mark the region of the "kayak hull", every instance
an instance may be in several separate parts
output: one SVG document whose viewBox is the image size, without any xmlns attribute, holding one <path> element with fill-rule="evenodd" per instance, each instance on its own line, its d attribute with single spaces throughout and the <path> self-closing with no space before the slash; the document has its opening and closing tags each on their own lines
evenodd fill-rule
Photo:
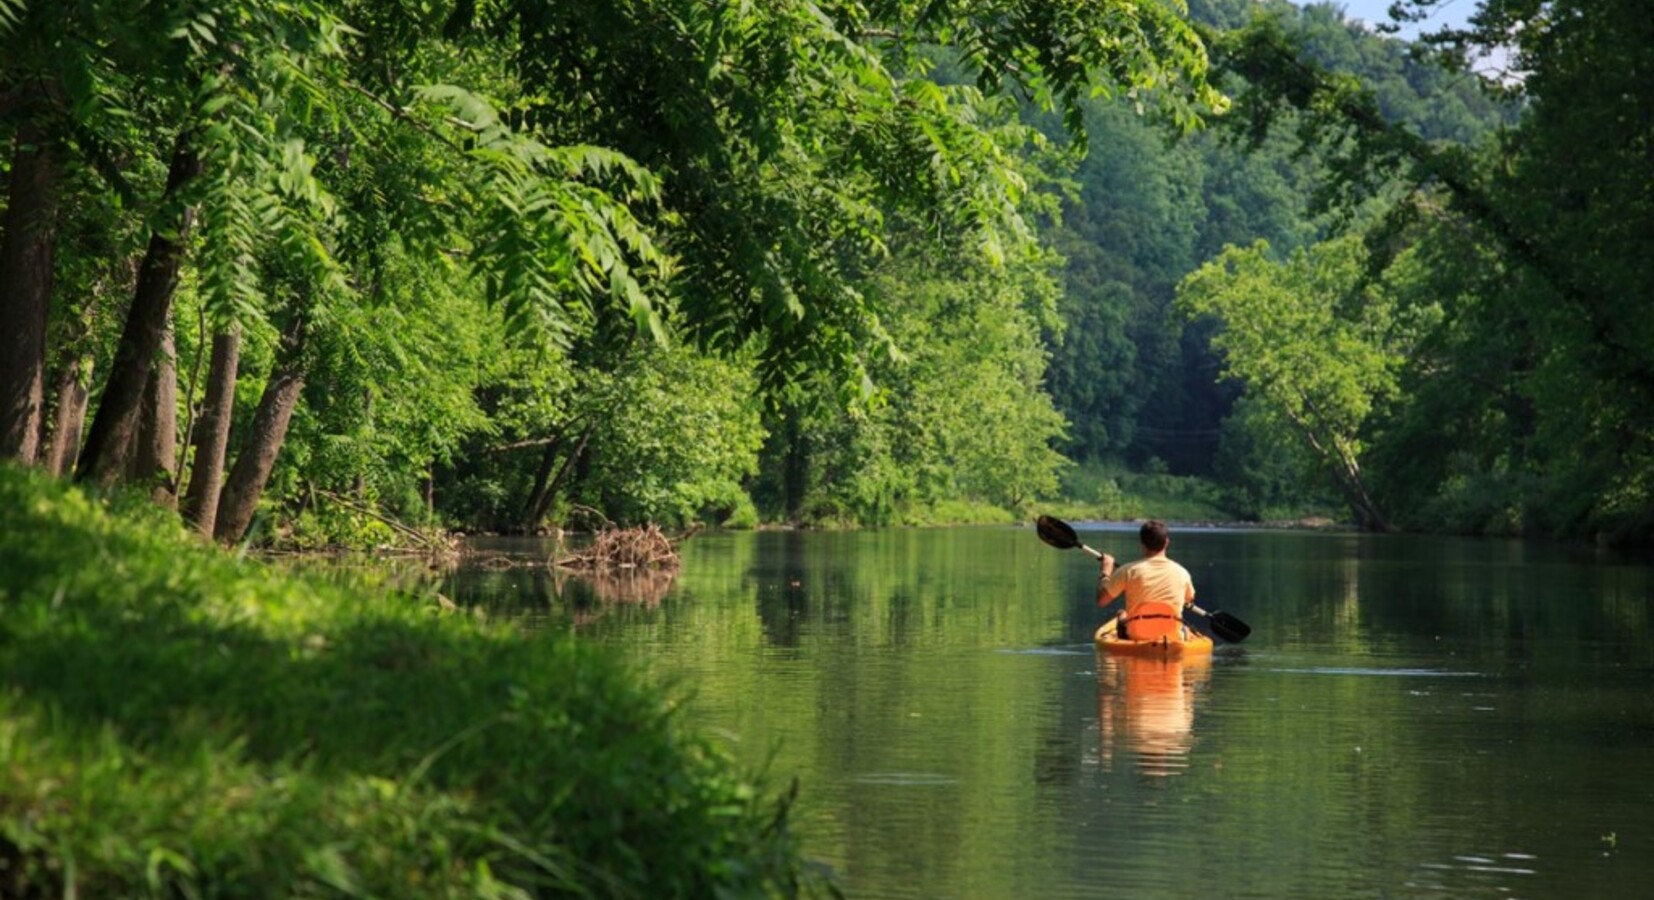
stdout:
<svg viewBox="0 0 1654 900">
<path fill-rule="evenodd" d="M 1112 655 L 1169 659 L 1177 659 L 1211 654 L 1214 646 L 1212 639 L 1191 631 L 1187 640 L 1175 634 L 1144 641 L 1127 640 L 1117 637 L 1113 630 L 1105 626 L 1098 629 L 1094 639 L 1097 649 Z"/>
</svg>

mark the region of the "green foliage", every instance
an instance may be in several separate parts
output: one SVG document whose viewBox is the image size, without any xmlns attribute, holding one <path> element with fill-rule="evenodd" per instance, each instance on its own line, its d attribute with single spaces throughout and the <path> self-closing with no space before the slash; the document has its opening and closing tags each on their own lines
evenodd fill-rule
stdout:
<svg viewBox="0 0 1654 900">
<path fill-rule="evenodd" d="M 202 548 L 141 498 L 122 502 L 130 511 L 117 518 L 83 494 L 11 467 L 0 469 L 0 606 L 0 665 L 8 687 L 0 701 L 0 841 L 7 895 L 190 896 L 293 896 L 334 892 L 409 897 L 593 894 L 631 896 L 794 895 L 817 888 L 787 828 L 788 802 L 735 777 L 717 749 L 679 724 L 670 699 L 594 648 L 551 633 L 526 633 L 439 611 L 430 600 L 326 585 Z"/>
<path fill-rule="evenodd" d="M 659 522 L 682 525 L 701 519 L 704 510 L 720 521 L 749 505 L 739 483 L 756 471 L 758 452 L 763 439 L 755 380 L 749 369 L 676 349 L 632 357 L 618 372 L 584 381 L 579 389 L 579 414 L 595 424 L 588 450 L 591 459 L 584 479 L 575 491 L 574 498 L 622 523 Z"/>
<path fill-rule="evenodd" d="M 1090 462 L 1076 466 L 1065 473 L 1061 495 L 1066 500 L 1041 504 L 1040 511 L 1064 518 L 1129 521 L 1153 518 L 1184 522 L 1228 522 L 1242 518 L 1228 504 L 1228 499 L 1218 484 L 1206 478 L 1176 475 L 1166 472 L 1163 464 L 1148 467 L 1159 471 L 1134 472 L 1116 463 Z"/>
<path fill-rule="evenodd" d="M 873 277 L 894 253 L 930 252 L 953 266 L 1015 272 L 1045 264 L 1034 220 L 1051 209 L 1033 155 L 1045 153 L 1043 135 L 1019 121 L 1015 97 L 1061 113 L 1076 137 L 1087 96 L 1113 92 L 1188 129 L 1225 101 L 1207 82 L 1204 50 L 1174 1 L 1119 5 L 1031 2 L 709 4 L 677 0 L 591 5 L 522 0 L 417 5 L 385 0 L 97 3 L 8 5 L 0 22 L 14 51 L 0 67 L 0 125 L 39 124 L 66 153 L 71 208 L 107 209 L 110 196 L 137 210 L 110 233 L 171 232 L 195 210 L 185 305 L 218 328 L 243 327 L 251 345 L 237 399 L 258 395 L 272 324 L 303 337 L 302 351 L 282 360 L 308 383 L 265 507 L 307 518 L 305 534 L 351 520 L 310 506 L 342 488 L 371 510 L 415 515 L 422 481 L 454 465 L 480 519 L 542 518 L 522 496 L 546 487 L 562 505 L 594 500 L 620 518 L 736 514 L 757 429 L 734 401 L 799 382 L 833 394 L 863 388 L 891 351 L 898 311 Z M 1000 363 L 973 358 L 952 363 L 972 375 L 953 385 L 920 371 L 919 389 L 981 409 L 972 429 L 930 424 L 956 471 L 924 473 L 909 488 L 870 488 L 852 508 L 943 489 L 1013 505 L 1047 488 L 1057 458 L 1046 441 L 1060 420 L 1038 396 L 1039 370 L 1016 347 Z M 680 402 L 630 366 L 627 331 L 658 347 L 674 339 L 729 362 L 715 411 Z M 555 445 L 567 430 L 569 474 L 548 480 L 524 453 L 499 463 L 455 459 L 461 449 Z M 678 408 L 598 421 L 596 407 L 568 391 L 576 383 L 600 396 L 629 392 Z M 696 453 L 676 454 L 661 430 L 688 422 Z M 200 174 L 161 189 L 169 163 L 199 161 Z M 642 349 L 638 355 L 673 366 L 691 356 Z M 946 59 L 965 79 L 932 78 L 934 60 Z M 39 85 L 38 102 L 14 103 L 24 85 Z M 207 341 L 193 334 L 186 349 L 197 359 Z M 64 256 L 95 250 L 86 239 Z"/>
<path fill-rule="evenodd" d="M 1631 2 L 1541 4 L 1487 0 L 1465 26 L 1426 36 L 1437 60 L 1460 74 L 1466 61 L 1496 50 L 1521 77 L 1480 82 L 1511 125 L 1476 149 L 1432 140 L 1456 133 L 1396 119 L 1378 93 L 1317 63 L 1310 42 L 1292 34 L 1276 19 L 1260 19 L 1220 42 L 1220 67 L 1246 73 L 1252 89 L 1238 97 L 1239 121 L 1258 134 L 1277 122 L 1294 126 L 1305 148 L 1330 161 L 1324 195 L 1348 215 L 1381 194 L 1403 197 L 1376 226 L 1351 215 L 1375 250 L 1374 267 L 1416 306 L 1439 302 L 1446 313 L 1403 373 L 1403 389 L 1373 428 L 1374 483 L 1414 527 L 1600 535 L 1610 539 L 1646 539 L 1654 495 L 1642 475 L 1654 453 L 1649 343 L 1654 317 L 1624 298 L 1646 295 L 1654 210 L 1639 148 L 1650 138 L 1646 120 L 1625 112 L 1646 104 L 1648 85 L 1630 72 L 1645 53 L 1646 10 Z M 1430 3 L 1397 4 L 1409 16 Z"/>
<path fill-rule="evenodd" d="M 1375 407 L 1389 402 L 1398 390 L 1398 371 L 1421 331 L 1429 327 L 1437 311 L 1426 307 L 1400 311 L 1383 286 L 1365 283 L 1366 252 L 1358 238 L 1324 242 L 1277 263 L 1263 241 L 1247 249 L 1232 248 L 1190 276 L 1179 291 L 1179 306 L 1188 316 L 1217 316 L 1225 325 L 1212 343 L 1224 356 L 1224 375 L 1242 381 L 1284 428 L 1312 449 L 1347 498 L 1358 521 L 1369 527 L 1387 528 L 1383 513 L 1371 502 L 1362 472 L 1369 418 Z"/>
<path fill-rule="evenodd" d="M 315 490 L 358 493 L 363 500 L 383 499 L 389 513 L 417 520 L 424 518 L 423 487 L 433 465 L 452 460 L 470 435 L 488 430 L 489 424 L 473 393 L 477 377 L 490 369 L 492 349 L 505 339 L 498 321 L 487 315 L 482 299 L 467 291 L 462 275 L 442 260 L 421 260 L 392 243 L 382 249 L 378 267 L 379 293 L 333 304 L 326 312 L 326 325 L 312 342 L 305 397 L 290 428 L 282 469 L 270 493 L 283 503 L 326 502 Z M 410 496 L 421 498 L 415 503 L 400 502 Z"/>
<path fill-rule="evenodd" d="M 1335 194 L 1326 187 L 1328 179 L 1348 169 L 1337 154 L 1348 151 L 1330 140 L 1327 152 L 1305 153 L 1291 130 L 1303 122 L 1279 110 L 1267 120 L 1280 128 L 1248 127 L 1259 120 L 1263 87 L 1248 80 L 1266 72 L 1238 65 L 1236 47 L 1261 28 L 1242 29 L 1256 14 L 1272 25 L 1274 39 L 1315 62 L 1344 90 L 1369 93 L 1377 120 L 1409 123 L 1432 141 L 1471 140 L 1487 135 L 1512 116 L 1511 107 L 1484 96 L 1470 79 L 1415 59 L 1407 44 L 1375 35 L 1346 19 L 1336 6 L 1218 1 L 1190 4 L 1195 21 L 1230 31 L 1204 30 L 1225 88 L 1238 99 L 1238 108 L 1213 120 L 1217 127 L 1167 146 L 1151 124 L 1120 103 L 1093 103 L 1087 112 L 1091 151 L 1072 175 L 1077 187 L 1051 240 L 1068 261 L 1061 311 L 1069 326 L 1052 339 L 1051 394 L 1072 425 L 1067 452 L 1079 459 L 1123 459 L 1135 467 L 1159 457 L 1178 473 L 1215 474 L 1222 463 L 1219 439 L 1237 394 L 1214 379 L 1219 363 L 1210 346 L 1206 325 L 1186 323 L 1170 309 L 1179 280 L 1230 244 L 1244 246 L 1262 238 L 1284 253 L 1324 236 L 1333 219 L 1320 211 Z M 1252 141 L 1232 140 L 1237 131 Z"/>
<path fill-rule="evenodd" d="M 646 287 L 665 280 L 671 263 L 631 206 L 656 204 L 661 194 L 657 177 L 619 152 L 589 145 L 549 147 L 512 129 L 489 102 L 460 88 L 440 84 L 422 90 L 423 99 L 447 104 L 451 116 L 467 134 L 467 155 L 475 162 L 468 187 L 475 198 L 472 260 L 483 276 L 486 298 L 501 305 L 511 332 L 532 333 L 561 348 L 596 317 L 599 301 L 612 302 L 632 319 L 641 333 L 663 339 L 662 316 Z"/>
<path fill-rule="evenodd" d="M 475 431 L 439 476 L 437 503 L 461 524 L 509 531 L 539 525 L 525 520 L 524 505 L 541 477 L 548 481 L 561 472 L 554 502 L 548 502 L 562 521 L 583 507 L 576 518 L 589 525 L 594 509 L 601 517 L 630 524 L 650 521 L 676 525 L 735 518 L 750 527 L 757 519 L 741 483 L 755 471 L 758 449 L 763 439 L 757 381 L 749 365 L 706 357 L 687 348 L 663 348 L 635 343 L 601 367 L 571 367 L 567 361 L 528 351 L 509 354 L 477 392 L 491 427 Z"/>
<path fill-rule="evenodd" d="M 877 310 L 868 304 L 859 279 L 886 254 L 889 221 L 914 221 L 928 240 L 969 248 L 993 262 L 1026 256 L 1033 240 L 1021 213 L 1028 187 L 1015 154 L 1033 135 L 1009 122 L 997 97 L 1016 86 L 1008 71 L 1040 97 L 1068 104 L 1095 85 L 1143 92 L 1187 122 L 1219 99 L 1204 83 L 1204 56 L 1188 27 L 1160 2 L 1123 9 L 1048 3 L 826 4 L 795 2 L 728 4 L 656 0 L 600 7 L 539 2 L 466 6 L 449 25 L 480 25 L 460 45 L 508 53 L 520 85 L 521 127 L 553 146 L 589 144 L 612 148 L 660 176 L 661 209 L 645 221 L 669 235 L 668 248 L 684 265 L 676 286 L 680 329 L 702 347 L 731 352 L 756 343 L 758 368 L 770 388 L 821 370 L 854 384 L 862 378 L 865 350 L 883 339 Z M 919 60 L 932 41 L 958 49 L 982 76 L 975 87 L 929 82 Z"/>
<path fill-rule="evenodd" d="M 728 497 L 715 500 L 719 505 L 716 511 L 723 516 L 722 520 L 715 523 L 720 527 L 733 530 L 749 530 L 757 528 L 760 523 L 759 513 L 754 502 L 745 490 L 738 487 Z"/>
<path fill-rule="evenodd" d="M 907 524 L 929 526 L 964 524 L 1011 524 L 1019 520 L 1018 514 L 1002 506 L 967 500 L 943 500 L 911 513 Z"/>
<path fill-rule="evenodd" d="M 961 49 L 963 61 L 982 87 L 999 87 L 1016 78 L 1043 108 L 1057 108 L 1073 133 L 1082 132 L 1083 102 L 1088 96 L 1117 94 L 1139 106 L 1151 100 L 1162 104 L 1161 112 L 1183 129 L 1193 128 L 1206 110 L 1222 110 L 1226 100 L 1205 83 L 1206 51 L 1184 17 L 1186 9 L 1179 0 L 1154 0 L 1125 7 L 1078 2 L 1044 2 L 1040 0 L 946 0 L 942 2 L 897 1 L 875 5 L 842 4 L 839 14 L 854 28 L 868 26 L 870 8 L 910 42 L 947 44 Z"/>
<path fill-rule="evenodd" d="M 872 360 L 871 373 L 879 391 L 845 415 L 828 396 L 802 397 L 786 414 L 795 420 L 772 423 L 772 441 L 766 452 L 768 479 L 756 488 L 773 516 L 795 513 L 808 522 L 887 524 L 928 520 L 927 507 L 948 500 L 972 500 L 1011 510 L 1053 493 L 1065 462 L 1053 447 L 1062 434 L 1063 421 L 1040 386 L 1046 363 L 1039 335 L 1050 323 L 1056 294 L 1048 262 L 1027 263 L 1012 270 L 964 268 L 950 275 L 936 269 L 936 260 L 922 254 L 894 262 L 879 273 L 870 290 L 890 312 L 885 322 L 901 354 Z M 798 510 L 784 510 L 786 486 L 774 480 L 795 465 L 805 469 Z"/>
<path fill-rule="evenodd" d="M 1234 411 L 1223 423 L 1215 469 L 1216 479 L 1223 488 L 1224 505 L 1243 519 L 1263 521 L 1290 518 L 1305 509 L 1337 507 L 1337 499 L 1331 495 L 1331 484 L 1311 451 L 1303 442 L 1292 438 L 1291 431 L 1259 396 L 1250 394 L 1237 401 Z"/>
</svg>

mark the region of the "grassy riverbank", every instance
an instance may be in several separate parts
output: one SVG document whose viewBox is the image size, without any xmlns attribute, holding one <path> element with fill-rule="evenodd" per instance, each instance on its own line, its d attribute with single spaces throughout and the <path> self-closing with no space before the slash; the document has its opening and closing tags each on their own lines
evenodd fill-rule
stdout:
<svg viewBox="0 0 1654 900">
<path fill-rule="evenodd" d="M 1136 473 L 1123 469 L 1092 464 L 1075 466 L 1064 474 L 1061 500 L 1041 505 L 1041 511 L 1062 517 L 1084 520 L 1130 520 L 1154 518 L 1179 522 L 1225 521 L 1241 518 L 1225 506 L 1220 489 L 1210 481 L 1200 478 L 1175 476 L 1163 473 Z"/>
<path fill-rule="evenodd" d="M 787 827 L 786 802 L 735 776 L 725 758 L 680 724 L 663 694 L 601 652 L 563 636 L 529 633 L 440 610 L 434 599 L 378 595 L 285 575 L 201 544 L 180 531 L 173 518 L 134 499 L 105 504 L 32 473 L 0 468 L 0 896 L 264 896 L 501 897 L 559 894 L 638 896 L 789 895 L 807 888 L 808 870 Z"/>
</svg>

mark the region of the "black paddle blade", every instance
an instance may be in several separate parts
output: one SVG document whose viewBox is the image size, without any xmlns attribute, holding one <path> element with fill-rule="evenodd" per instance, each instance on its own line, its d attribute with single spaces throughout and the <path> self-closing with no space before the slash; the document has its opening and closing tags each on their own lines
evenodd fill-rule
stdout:
<svg viewBox="0 0 1654 900">
<path fill-rule="evenodd" d="M 1221 611 L 1215 611 L 1208 614 L 1208 621 L 1213 632 L 1217 636 L 1230 643 L 1238 643 L 1244 641 L 1250 634 L 1252 629 L 1246 623 L 1231 615 Z"/>
<path fill-rule="evenodd" d="M 1036 527 L 1040 539 L 1047 544 L 1060 549 L 1072 549 L 1081 545 L 1076 532 L 1067 523 L 1050 516 L 1042 515 L 1037 518 Z"/>
</svg>

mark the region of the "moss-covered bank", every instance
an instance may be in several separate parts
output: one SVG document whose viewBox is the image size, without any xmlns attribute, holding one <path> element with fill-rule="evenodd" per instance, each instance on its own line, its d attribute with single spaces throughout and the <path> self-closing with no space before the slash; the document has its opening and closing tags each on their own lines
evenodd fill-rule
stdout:
<svg viewBox="0 0 1654 900">
<path fill-rule="evenodd" d="M 792 895 L 816 887 L 787 827 L 785 799 L 759 792 L 673 714 L 671 703 L 632 669 L 568 637 L 529 633 L 442 611 L 431 601 L 345 589 L 287 575 L 202 545 L 142 502 L 115 500 L 116 508 L 33 473 L 0 468 L 0 897 L 350 896 L 423 897 Z"/>
</svg>

